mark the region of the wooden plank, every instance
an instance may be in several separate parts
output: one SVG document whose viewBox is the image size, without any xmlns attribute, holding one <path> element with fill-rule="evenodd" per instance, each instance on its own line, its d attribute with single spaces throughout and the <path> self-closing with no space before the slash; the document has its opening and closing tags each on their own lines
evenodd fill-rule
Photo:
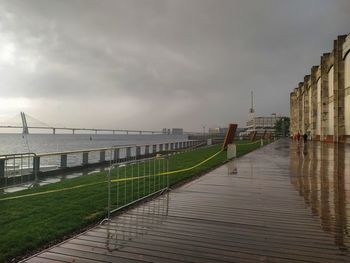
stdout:
<svg viewBox="0 0 350 263">
<path fill-rule="evenodd" d="M 223 166 L 193 182 L 173 191 L 167 196 L 163 196 L 136 207 L 114 218 L 110 222 L 92 229 L 28 260 L 32 262 L 54 261 L 63 262 L 131 262 L 201 262 L 205 263 L 216 262 L 323 262 L 350 262 L 349 249 L 349 238 L 344 230 L 349 228 L 345 221 L 340 221 L 346 214 L 345 206 L 350 202 L 344 193 L 336 193 L 335 183 L 330 183 L 329 175 L 309 169 L 314 173 L 310 176 L 302 165 L 313 160 L 302 160 L 295 158 L 293 144 L 289 145 L 289 141 L 282 140 L 247 155 L 237 161 L 238 175 L 227 175 L 227 168 Z M 332 156 L 327 157 L 327 164 L 335 160 Z M 310 204 L 315 205 L 311 211 Z"/>
</svg>

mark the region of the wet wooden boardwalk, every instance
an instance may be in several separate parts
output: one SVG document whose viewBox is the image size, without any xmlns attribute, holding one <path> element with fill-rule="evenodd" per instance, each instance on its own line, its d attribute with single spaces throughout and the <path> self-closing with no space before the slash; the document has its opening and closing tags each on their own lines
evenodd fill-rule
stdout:
<svg viewBox="0 0 350 263">
<path fill-rule="evenodd" d="M 96 227 L 74 238 L 62 243 L 26 260 L 28 262 L 196 262 L 350 262 L 349 248 L 350 190 L 349 164 L 345 158 L 350 156 L 345 154 L 343 162 L 334 154 L 340 152 L 338 148 L 332 152 L 326 147 L 316 143 L 310 145 L 307 154 L 303 153 L 303 148 L 286 140 L 281 140 L 249 154 L 233 163 L 229 163 L 198 179 L 167 194 L 116 217 L 109 223 Z M 233 173 L 236 167 L 238 173 Z"/>
</svg>

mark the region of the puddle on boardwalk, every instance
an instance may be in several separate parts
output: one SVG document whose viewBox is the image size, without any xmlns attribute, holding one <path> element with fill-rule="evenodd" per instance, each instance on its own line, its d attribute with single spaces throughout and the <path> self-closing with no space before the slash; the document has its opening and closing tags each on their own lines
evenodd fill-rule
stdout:
<svg viewBox="0 0 350 263">
<path fill-rule="evenodd" d="M 334 238 L 336 245 L 343 249 L 350 249 L 350 145 L 336 144 L 329 144 L 318 142 L 309 142 L 306 146 L 292 141 L 290 153 L 290 168 L 291 182 L 304 199 L 306 204 L 310 207 L 313 215 L 319 217 L 321 221 L 321 226 L 324 231 L 330 233 Z"/>
</svg>

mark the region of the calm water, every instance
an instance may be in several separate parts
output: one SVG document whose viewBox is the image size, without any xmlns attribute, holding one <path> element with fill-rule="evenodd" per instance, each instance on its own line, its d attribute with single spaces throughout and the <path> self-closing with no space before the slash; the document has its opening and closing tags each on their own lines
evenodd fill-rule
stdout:
<svg viewBox="0 0 350 263">
<path fill-rule="evenodd" d="M 140 144 L 147 144 L 169 142 L 188 139 L 186 135 L 141 135 L 137 134 L 133 135 L 122 135 L 120 134 L 116 135 L 104 134 L 93 135 L 85 134 L 78 134 L 74 135 L 70 134 L 30 134 L 24 137 L 20 134 L 0 134 L 0 154 L 8 154 L 25 152 L 44 153 L 61 151 L 78 150 L 115 146 L 119 145 Z"/>
<path fill-rule="evenodd" d="M 137 134 L 133 135 L 119 135 L 100 134 L 96 135 L 82 134 L 78 134 L 74 135 L 70 134 L 30 134 L 24 137 L 20 134 L 0 134 L 0 154 L 7 154 L 28 152 L 41 153 L 45 153 L 61 151 L 79 150 L 114 146 L 121 145 L 144 144 L 152 144 L 172 142 L 176 141 L 187 140 L 187 135 L 141 135 Z M 6 179 L 5 184 L 0 187 L 0 194 L 14 192 L 29 188 L 36 187 L 72 178 L 86 175 L 101 170 L 99 169 L 86 169 L 81 172 L 75 172 L 68 174 L 64 174 L 56 176 L 50 176 L 34 182 L 29 180 L 24 176 L 21 183 L 17 184 L 13 184 L 13 178 L 10 177 Z M 46 165 L 59 165 L 59 156 L 54 156 L 49 158 L 42 158 L 41 164 Z M 73 166 L 81 163 L 81 154 L 76 156 L 70 155 L 68 162 L 68 166 Z M 98 153 L 91 153 L 91 159 L 97 161 L 99 157 Z"/>
</svg>

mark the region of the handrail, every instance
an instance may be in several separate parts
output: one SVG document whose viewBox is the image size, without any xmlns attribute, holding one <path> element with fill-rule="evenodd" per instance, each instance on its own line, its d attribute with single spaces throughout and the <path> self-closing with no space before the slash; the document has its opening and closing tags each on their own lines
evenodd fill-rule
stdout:
<svg viewBox="0 0 350 263">
<path fill-rule="evenodd" d="M 22 158 L 24 156 L 35 156 L 33 157 L 37 156 L 37 154 L 33 152 L 28 152 L 26 153 L 22 153 L 8 154 L 0 155 L 0 160 L 15 159 Z M 7 158 L 9 157 L 14 157 L 12 158 Z"/>
<path fill-rule="evenodd" d="M 138 144 L 120 145 L 109 147 L 96 148 L 86 149 L 68 151 L 64 151 L 47 153 L 30 153 L 31 155 L 32 154 L 36 157 L 52 156 L 57 155 L 73 154 L 78 153 L 91 152 L 95 152 L 111 150 L 118 149 L 123 149 L 131 147 L 142 147 L 156 145 L 167 144 L 183 142 L 193 142 L 198 140 L 182 140 L 184 141 L 164 142 L 160 142 L 149 144 Z M 0 159 L 18 159 L 22 157 L 20 155 L 25 155 L 29 153 L 18 153 L 18 154 L 12 154 L 0 155 Z M 11 157 L 9 158 L 6 157 Z"/>
<path fill-rule="evenodd" d="M 13 182 L 21 180 L 22 176 L 33 176 L 37 179 L 40 172 L 53 174 L 59 172 L 63 169 L 67 170 L 72 169 L 76 169 L 80 167 L 86 167 L 90 165 L 103 165 L 110 161 L 121 162 L 125 162 L 132 160 L 144 159 L 149 157 L 158 153 L 171 152 L 175 150 L 179 151 L 184 148 L 191 149 L 191 147 L 196 146 L 201 142 L 198 140 L 176 140 L 178 141 L 157 142 L 145 144 L 140 144 L 118 145 L 110 147 L 77 150 L 46 153 L 23 153 L 0 155 L 0 183 L 6 181 L 6 178 L 13 177 Z M 82 154 L 81 161 L 71 159 L 74 154 L 78 155 Z M 114 151 L 113 156 L 107 157 L 106 154 L 109 151 Z M 60 157 L 52 163 L 50 156 Z M 97 156 L 89 154 L 99 152 L 99 160 Z M 119 149 L 123 149 L 123 151 L 119 151 Z"/>
</svg>

